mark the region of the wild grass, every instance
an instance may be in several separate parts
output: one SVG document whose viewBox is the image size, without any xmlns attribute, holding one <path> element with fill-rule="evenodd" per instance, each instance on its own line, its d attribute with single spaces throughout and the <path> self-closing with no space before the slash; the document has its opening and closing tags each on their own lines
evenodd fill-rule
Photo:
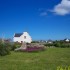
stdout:
<svg viewBox="0 0 70 70">
<path fill-rule="evenodd" d="M 24 52 L 11 52 L 11 54 L 6 56 L 0 56 L 0 70 L 57 70 L 58 65 L 59 66 L 65 67 L 68 66 L 66 67 L 70 66 L 70 48 L 48 48 L 47 50 L 39 52 L 30 52 L 32 53 Z"/>
</svg>

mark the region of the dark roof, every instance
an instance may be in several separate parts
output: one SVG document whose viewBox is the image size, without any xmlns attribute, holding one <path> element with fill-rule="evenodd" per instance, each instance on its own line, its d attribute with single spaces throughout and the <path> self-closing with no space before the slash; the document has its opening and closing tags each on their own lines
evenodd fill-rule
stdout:
<svg viewBox="0 0 70 70">
<path fill-rule="evenodd" d="M 15 37 L 19 37 L 24 33 L 17 33 L 13 36 Z"/>
<path fill-rule="evenodd" d="M 68 38 L 63 39 L 66 40 L 68 39 L 69 40 Z"/>
<path fill-rule="evenodd" d="M 50 38 L 47 42 L 53 42 Z"/>
</svg>

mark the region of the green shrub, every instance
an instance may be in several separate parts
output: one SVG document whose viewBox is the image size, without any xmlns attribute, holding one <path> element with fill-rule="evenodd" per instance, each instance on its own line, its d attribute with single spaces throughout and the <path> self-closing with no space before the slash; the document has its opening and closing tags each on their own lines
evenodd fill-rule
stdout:
<svg viewBox="0 0 70 70">
<path fill-rule="evenodd" d="M 19 43 L 13 43 L 11 46 L 11 50 L 13 51 L 17 48 L 21 47 L 21 44 Z"/>
<path fill-rule="evenodd" d="M 58 41 L 60 42 L 55 42 L 53 43 L 55 47 L 67 48 L 69 48 L 70 46 L 70 44 L 68 43 L 62 42 Z"/>
<path fill-rule="evenodd" d="M 30 43 L 40 43 L 37 41 L 33 41 Z"/>
<path fill-rule="evenodd" d="M 0 55 L 2 56 L 10 54 L 10 46 L 7 44 L 1 43 L 0 46 Z"/>
<path fill-rule="evenodd" d="M 54 43 L 53 45 L 56 47 L 60 47 L 62 45 L 59 43 Z"/>
<path fill-rule="evenodd" d="M 49 46 L 47 47 L 53 46 L 55 45 L 48 43 L 47 43 L 43 46 Z"/>
<path fill-rule="evenodd" d="M 51 44 L 47 43 L 44 45 L 49 47 L 52 46 L 64 48 L 70 48 L 70 43 L 68 43 L 61 41 L 55 41 Z"/>
</svg>

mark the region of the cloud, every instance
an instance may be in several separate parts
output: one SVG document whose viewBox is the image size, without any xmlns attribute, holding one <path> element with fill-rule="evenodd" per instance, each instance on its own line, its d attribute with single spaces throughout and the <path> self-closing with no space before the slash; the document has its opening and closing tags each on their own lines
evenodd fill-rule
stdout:
<svg viewBox="0 0 70 70">
<path fill-rule="evenodd" d="M 47 12 L 42 12 L 41 11 L 40 16 L 47 16 Z"/>
<path fill-rule="evenodd" d="M 57 4 L 52 11 L 53 12 L 58 15 L 65 15 L 70 14 L 70 0 L 62 0 L 60 4 L 59 2 L 58 6 Z"/>
</svg>

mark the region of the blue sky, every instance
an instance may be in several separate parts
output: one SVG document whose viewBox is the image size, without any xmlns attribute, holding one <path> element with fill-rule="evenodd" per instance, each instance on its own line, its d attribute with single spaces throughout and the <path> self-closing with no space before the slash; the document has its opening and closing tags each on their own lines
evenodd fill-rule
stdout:
<svg viewBox="0 0 70 70">
<path fill-rule="evenodd" d="M 1 38 L 3 34 L 5 38 L 13 38 L 14 33 L 21 33 L 25 31 L 29 32 L 29 33 L 35 41 L 36 40 L 42 40 L 40 39 L 46 40 L 50 39 L 54 40 L 59 39 L 70 38 L 70 1 L 68 0 L 0 0 L 0 36 Z"/>
</svg>

